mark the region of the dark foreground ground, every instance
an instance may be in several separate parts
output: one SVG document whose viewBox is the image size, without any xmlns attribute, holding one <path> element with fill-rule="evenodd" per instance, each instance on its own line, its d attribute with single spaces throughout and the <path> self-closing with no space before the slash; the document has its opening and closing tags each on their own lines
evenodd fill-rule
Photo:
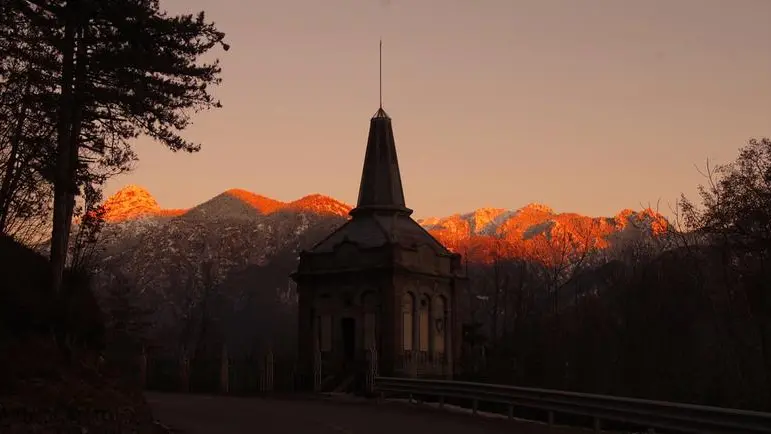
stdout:
<svg viewBox="0 0 771 434">
<path fill-rule="evenodd" d="M 568 434 L 585 433 L 585 430 L 554 428 L 550 430 L 543 424 L 482 417 L 429 408 L 416 408 L 405 403 L 378 403 L 370 401 L 344 401 L 329 399 L 278 399 L 244 398 L 214 396 L 147 393 L 146 397 L 153 410 L 154 416 L 163 424 L 187 434 L 361 434 L 426 434 L 431 433 L 454 434 L 483 434 L 498 433 L 521 434 Z"/>
</svg>

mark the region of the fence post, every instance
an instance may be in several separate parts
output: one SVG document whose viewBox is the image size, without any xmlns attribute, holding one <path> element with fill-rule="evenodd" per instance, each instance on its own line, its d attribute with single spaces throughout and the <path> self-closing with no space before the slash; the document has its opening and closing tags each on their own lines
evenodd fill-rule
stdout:
<svg viewBox="0 0 771 434">
<path fill-rule="evenodd" d="M 298 386 L 297 382 L 298 376 L 297 362 L 296 361 L 292 364 L 291 375 L 290 377 L 291 381 L 290 387 L 292 392 L 297 392 L 298 390 L 297 386 Z"/>
<path fill-rule="evenodd" d="M 143 345 L 141 354 L 139 356 L 139 383 L 142 390 L 146 390 L 147 380 L 147 354 Z"/>
<path fill-rule="evenodd" d="M 267 392 L 273 392 L 274 388 L 274 356 L 272 350 L 269 350 L 266 356 L 265 361 L 265 388 Z"/>
<path fill-rule="evenodd" d="M 261 357 L 257 362 L 258 378 L 257 376 L 258 384 L 258 390 L 261 394 L 266 391 L 266 384 L 265 377 L 266 379 L 265 359 Z"/>
<path fill-rule="evenodd" d="M 190 390 L 190 363 L 186 353 L 182 353 L 179 365 L 180 384 L 180 388 L 183 393 L 188 393 Z"/>
<path fill-rule="evenodd" d="M 368 363 L 366 379 L 366 391 L 365 391 L 368 396 L 372 396 L 375 392 L 375 379 L 378 375 L 378 357 L 376 348 L 373 346 L 367 351 L 368 359 Z"/>
<path fill-rule="evenodd" d="M 226 344 L 223 344 L 220 362 L 220 389 L 221 393 L 228 394 L 229 392 L 229 361 Z"/>
<path fill-rule="evenodd" d="M 314 351 L 313 379 L 313 389 L 315 392 L 319 392 L 321 387 L 322 375 L 322 365 L 321 352 L 317 346 Z"/>
</svg>

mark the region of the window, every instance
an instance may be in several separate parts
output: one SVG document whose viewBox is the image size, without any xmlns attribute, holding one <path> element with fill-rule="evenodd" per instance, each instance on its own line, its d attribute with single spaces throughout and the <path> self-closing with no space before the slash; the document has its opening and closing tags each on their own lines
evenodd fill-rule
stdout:
<svg viewBox="0 0 771 434">
<path fill-rule="evenodd" d="M 365 341 L 364 344 L 366 349 L 370 349 L 376 346 L 376 314 L 368 312 L 364 316 L 364 322 L 365 332 L 364 337 Z"/>
<path fill-rule="evenodd" d="M 332 315 L 322 315 L 320 318 L 320 328 L 319 332 L 320 338 L 320 350 L 323 352 L 328 352 L 332 350 Z"/>
<path fill-rule="evenodd" d="M 432 324 L 433 344 L 433 351 L 439 353 L 444 353 L 445 335 L 446 322 L 445 319 L 445 302 L 443 297 L 438 296 L 434 299 L 433 306 Z"/>
<path fill-rule="evenodd" d="M 379 309 L 379 301 L 377 293 L 373 291 L 365 289 L 362 293 L 361 298 L 361 305 L 364 311 L 364 349 L 370 349 L 377 346 L 377 313 Z"/>
<path fill-rule="evenodd" d="M 412 294 L 406 292 L 402 298 L 402 314 L 403 318 L 402 331 L 403 331 L 402 335 L 403 351 L 411 351 L 413 348 L 413 318 L 414 302 Z"/>
<path fill-rule="evenodd" d="M 421 300 L 421 304 L 419 314 L 419 351 L 429 351 L 429 338 L 430 334 L 429 311 L 430 304 L 427 298 L 424 296 Z"/>
</svg>

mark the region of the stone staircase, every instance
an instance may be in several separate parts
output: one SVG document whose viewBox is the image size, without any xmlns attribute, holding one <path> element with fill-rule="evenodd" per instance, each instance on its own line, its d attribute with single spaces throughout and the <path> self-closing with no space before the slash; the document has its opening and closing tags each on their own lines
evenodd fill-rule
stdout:
<svg viewBox="0 0 771 434">
<path fill-rule="evenodd" d="M 351 373 L 344 377 L 342 381 L 338 385 L 331 393 L 349 393 L 353 392 L 354 387 L 354 383 L 358 374 L 356 373 Z"/>
<path fill-rule="evenodd" d="M 352 364 L 340 372 L 326 377 L 321 383 L 320 392 L 322 393 L 349 394 L 358 392 L 363 389 L 365 383 L 366 369 L 358 364 Z"/>
</svg>

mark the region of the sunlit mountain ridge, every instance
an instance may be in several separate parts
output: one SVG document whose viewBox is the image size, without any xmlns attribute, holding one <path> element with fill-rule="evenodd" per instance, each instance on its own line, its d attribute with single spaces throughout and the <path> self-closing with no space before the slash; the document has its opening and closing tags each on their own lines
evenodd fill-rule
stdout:
<svg viewBox="0 0 771 434">
<path fill-rule="evenodd" d="M 518 209 L 492 208 L 481 208 L 471 212 L 442 217 L 432 217 L 417 220 L 423 227 L 452 250 L 468 256 L 469 260 L 486 262 L 503 257 L 519 257 L 551 263 L 570 252 L 572 256 L 585 251 L 607 248 L 624 233 L 632 230 L 639 236 L 655 236 L 663 233 L 671 226 L 662 215 L 650 209 L 638 211 L 623 209 L 611 217 L 594 217 L 571 213 L 558 213 L 545 204 L 532 203 Z M 352 207 L 331 197 L 319 194 L 311 194 L 290 202 L 284 202 L 241 189 L 231 189 L 189 209 L 164 209 L 146 188 L 130 184 L 104 201 L 104 219 L 109 223 L 116 224 L 142 220 L 165 220 L 171 218 L 205 220 L 249 219 L 281 213 L 289 213 L 322 216 L 345 222 Z"/>
</svg>

